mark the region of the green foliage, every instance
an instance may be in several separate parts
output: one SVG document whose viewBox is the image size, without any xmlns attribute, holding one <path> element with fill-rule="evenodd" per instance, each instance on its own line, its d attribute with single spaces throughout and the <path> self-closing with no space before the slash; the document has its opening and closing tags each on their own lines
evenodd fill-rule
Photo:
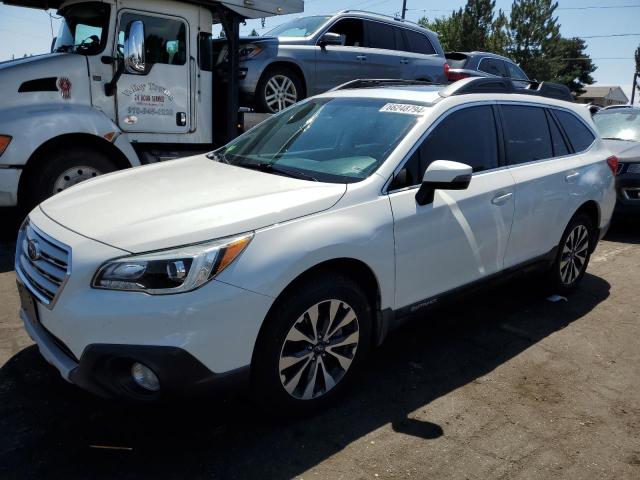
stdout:
<svg viewBox="0 0 640 480">
<path fill-rule="evenodd" d="M 639 45 L 635 52 L 635 70 L 636 72 L 640 72 L 640 47 Z"/>
<path fill-rule="evenodd" d="M 486 51 L 501 54 L 512 58 L 532 79 L 553 81 L 567 85 L 575 93 L 581 93 L 585 84 L 594 83 L 591 75 L 596 67 L 585 52 L 585 42 L 578 38 L 567 39 L 560 36 L 560 26 L 554 12 L 559 4 L 551 0 L 514 0 L 509 18 L 501 9 L 495 14 L 495 0 L 467 0 L 465 7 L 453 12 L 449 16 L 437 18 L 430 22 L 426 16 L 419 20 L 420 24 L 438 33 L 444 51 Z M 640 69 L 640 46 L 636 52 L 636 65 Z"/>
</svg>

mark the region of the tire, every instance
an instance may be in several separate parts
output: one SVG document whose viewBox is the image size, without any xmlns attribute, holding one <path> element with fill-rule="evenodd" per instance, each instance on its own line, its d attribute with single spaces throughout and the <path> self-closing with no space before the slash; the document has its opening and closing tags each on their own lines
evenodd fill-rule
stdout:
<svg viewBox="0 0 640 480">
<path fill-rule="evenodd" d="M 38 167 L 31 171 L 26 184 L 27 191 L 25 197 L 30 208 L 34 206 L 51 196 L 82 181 L 107 173 L 112 172 L 118 169 L 116 165 L 108 159 L 106 155 L 101 152 L 84 147 L 72 148 L 68 151 L 60 150 L 45 152 L 46 158 L 41 158 Z"/>
<path fill-rule="evenodd" d="M 274 307 L 260 336 L 252 361 L 251 387 L 253 399 L 269 412 L 289 416 L 305 415 L 324 407 L 337 398 L 354 378 L 371 348 L 372 322 L 372 311 L 367 297 L 357 284 L 343 276 L 324 274 L 312 278 L 291 289 Z M 312 319 L 315 315 L 318 335 L 315 340 Z"/>
<path fill-rule="evenodd" d="M 565 294 L 569 293 L 577 287 L 586 273 L 592 250 L 595 245 L 595 228 L 589 216 L 583 213 L 579 213 L 572 218 L 562 236 L 559 244 L 557 256 L 546 276 L 546 284 L 552 293 Z"/>
<path fill-rule="evenodd" d="M 262 76 L 257 86 L 255 94 L 255 99 L 256 109 L 262 113 L 275 113 L 303 99 L 304 97 L 302 81 L 296 72 L 290 68 L 282 66 L 278 66 L 267 70 Z M 271 97 L 275 94 L 275 98 Z"/>
</svg>

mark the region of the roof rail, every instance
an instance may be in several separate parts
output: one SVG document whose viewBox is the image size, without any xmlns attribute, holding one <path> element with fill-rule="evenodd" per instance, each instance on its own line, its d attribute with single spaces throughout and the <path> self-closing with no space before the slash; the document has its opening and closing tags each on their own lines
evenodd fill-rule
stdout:
<svg viewBox="0 0 640 480">
<path fill-rule="evenodd" d="M 417 80 L 389 79 L 356 79 L 337 86 L 328 91 L 333 91 L 349 89 L 372 88 L 398 86 L 409 86 L 416 85 L 420 86 L 429 85 L 445 86 L 442 84 Z"/>
<path fill-rule="evenodd" d="M 399 22 L 413 25 L 418 27 L 422 29 L 427 29 L 418 23 L 396 16 L 387 15 L 369 11 L 357 9 L 345 9 L 338 12 L 338 14 L 345 13 L 362 13 L 394 20 Z"/>
<path fill-rule="evenodd" d="M 528 83 L 527 88 L 519 88 L 514 85 L 514 81 L 504 78 L 472 77 L 455 82 L 439 92 L 440 96 L 445 97 L 456 95 L 480 93 L 528 94 L 572 102 L 574 99 L 569 89 L 565 85 L 547 82 L 517 80 L 518 83 Z"/>
</svg>

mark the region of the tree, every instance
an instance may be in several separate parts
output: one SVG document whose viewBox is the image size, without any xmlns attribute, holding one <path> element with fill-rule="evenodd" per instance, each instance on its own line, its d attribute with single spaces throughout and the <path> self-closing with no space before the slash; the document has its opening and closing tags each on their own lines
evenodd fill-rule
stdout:
<svg viewBox="0 0 640 480">
<path fill-rule="evenodd" d="M 462 27 L 461 50 L 468 51 L 479 50 L 484 51 L 488 49 L 489 39 L 493 29 L 495 0 L 468 0 L 462 13 Z"/>
<path fill-rule="evenodd" d="M 640 47 L 639 45 L 635 52 L 635 70 L 636 72 L 640 72 Z"/>
<path fill-rule="evenodd" d="M 553 14 L 558 5 L 550 0 L 514 0 L 512 7 L 509 28 L 509 46 L 508 51 L 510 55 L 530 77 L 540 80 L 547 80 L 552 78 L 555 67 L 553 58 L 553 48 L 560 38 L 559 25 Z"/>
<path fill-rule="evenodd" d="M 552 64 L 553 68 L 549 80 L 566 85 L 574 94 L 578 95 L 584 92 L 583 86 L 586 84 L 592 84 L 594 80 L 591 75 L 597 68 L 585 52 L 586 45 L 584 40 L 576 37 L 570 39 L 564 38 L 558 39 L 557 43 L 553 45 L 553 52 L 554 56 Z"/>
<path fill-rule="evenodd" d="M 451 16 L 436 19 L 432 22 L 428 21 L 427 17 L 422 18 L 417 22 L 421 25 L 437 33 L 441 44 L 444 51 L 452 51 L 461 49 L 462 29 L 462 18 L 463 12 L 462 9 L 452 12 Z"/>
<path fill-rule="evenodd" d="M 255 37 L 259 36 L 259 35 L 256 29 L 254 27 L 250 33 L 250 36 Z"/>
</svg>

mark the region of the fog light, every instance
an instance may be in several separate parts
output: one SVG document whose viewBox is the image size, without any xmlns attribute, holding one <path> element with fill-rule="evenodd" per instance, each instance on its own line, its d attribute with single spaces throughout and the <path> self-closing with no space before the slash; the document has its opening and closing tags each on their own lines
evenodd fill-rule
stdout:
<svg viewBox="0 0 640 480">
<path fill-rule="evenodd" d="M 160 389 L 159 380 L 155 373 L 149 368 L 143 364 L 135 362 L 132 366 L 131 371 L 132 377 L 136 384 L 145 389 L 151 391 L 155 392 Z"/>
</svg>

